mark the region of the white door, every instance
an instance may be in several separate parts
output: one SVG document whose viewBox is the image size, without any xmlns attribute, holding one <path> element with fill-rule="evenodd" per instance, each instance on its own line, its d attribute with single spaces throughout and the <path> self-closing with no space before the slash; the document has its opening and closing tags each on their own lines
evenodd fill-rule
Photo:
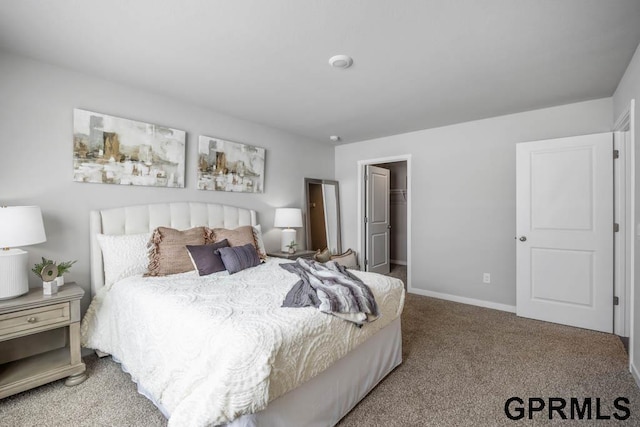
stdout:
<svg viewBox="0 0 640 427">
<path fill-rule="evenodd" d="M 365 223 L 366 237 L 365 270 L 383 274 L 389 273 L 390 269 L 390 242 L 389 238 L 390 220 L 390 201 L 389 197 L 390 183 L 390 170 L 370 165 L 366 165 L 366 196 Z"/>
<path fill-rule="evenodd" d="M 607 133 L 516 144 L 517 166 L 517 314 L 520 316 L 612 333 L 613 324 L 613 134 Z"/>
</svg>

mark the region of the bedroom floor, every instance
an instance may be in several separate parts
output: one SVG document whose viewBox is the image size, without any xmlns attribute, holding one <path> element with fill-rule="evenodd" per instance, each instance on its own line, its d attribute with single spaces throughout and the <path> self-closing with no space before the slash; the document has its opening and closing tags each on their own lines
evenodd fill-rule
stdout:
<svg viewBox="0 0 640 427">
<path fill-rule="evenodd" d="M 384 380 L 350 413 L 340 422 L 339 426 L 439 426 L 514 425 L 503 413 L 505 400 L 515 395 L 525 400 L 530 397 L 561 397 L 569 401 L 570 397 L 601 399 L 601 414 L 613 415 L 613 399 L 626 396 L 630 401 L 631 418 L 624 423 L 628 425 L 640 425 L 640 392 L 627 369 L 627 357 L 622 344 L 616 336 L 516 317 L 514 314 L 408 294 L 402 319 L 403 335 L 403 363 Z M 89 375 L 88 380 L 78 386 L 69 388 L 59 381 L 0 401 L 0 426 L 166 426 L 166 421 L 149 401 L 137 393 L 135 386 L 110 358 L 98 359 L 93 355 L 85 358 Z M 527 425 L 549 425 L 545 411 L 532 421 L 522 420 Z M 592 421 L 585 424 L 593 423 L 596 416 L 594 404 Z"/>
<path fill-rule="evenodd" d="M 611 417 L 611 421 L 599 420 L 598 424 L 615 423 L 613 401 L 619 397 L 629 398 L 631 416 L 623 424 L 640 426 L 640 391 L 628 369 L 628 357 L 620 340 L 614 335 L 522 318 L 510 313 L 426 297 L 408 294 L 402 318 L 403 344 L 403 364 L 397 368 L 339 423 L 339 427 L 358 426 L 501 426 L 518 424 L 505 416 L 504 409 L 506 400 L 514 396 L 522 399 L 558 397 L 566 399 L 569 409 L 571 397 L 593 400 L 591 421 L 574 421 L 579 425 L 592 425 L 596 418 L 596 398 L 601 400 L 601 415 Z M 549 425 L 548 412 L 544 411 L 534 415 L 533 420 L 523 419 L 520 425 Z M 555 413 L 555 422 L 573 423 L 559 419 Z"/>
<path fill-rule="evenodd" d="M 388 276 L 398 278 L 402 280 L 405 285 L 405 290 L 407 287 L 407 265 L 391 264 L 390 268 L 390 272 L 387 274 Z"/>
</svg>

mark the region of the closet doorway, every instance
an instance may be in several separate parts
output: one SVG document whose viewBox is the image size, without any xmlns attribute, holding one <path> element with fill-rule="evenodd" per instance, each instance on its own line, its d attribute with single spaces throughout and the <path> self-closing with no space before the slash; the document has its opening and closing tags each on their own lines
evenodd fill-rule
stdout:
<svg viewBox="0 0 640 427">
<path fill-rule="evenodd" d="M 405 282 L 405 286 L 410 289 L 410 180 L 410 156 L 399 156 L 390 158 L 375 159 L 359 162 L 360 179 L 359 188 L 360 199 L 359 209 L 361 266 L 367 271 L 376 271 L 400 278 Z M 376 181 L 382 180 L 383 175 L 388 175 L 385 194 L 381 196 L 380 191 L 386 186 Z M 381 222 L 385 222 L 384 226 L 385 230 L 380 229 Z M 382 215 L 378 213 L 387 211 L 388 215 Z M 388 273 L 384 264 L 388 262 Z M 374 172 L 384 171 L 384 174 Z M 381 267 L 384 271 L 379 271 Z"/>
</svg>

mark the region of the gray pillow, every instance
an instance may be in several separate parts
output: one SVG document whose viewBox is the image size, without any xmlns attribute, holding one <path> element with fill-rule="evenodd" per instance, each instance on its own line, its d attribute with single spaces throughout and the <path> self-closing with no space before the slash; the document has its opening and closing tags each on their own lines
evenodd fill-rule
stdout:
<svg viewBox="0 0 640 427">
<path fill-rule="evenodd" d="M 229 274 L 233 274 L 243 270 L 260 264 L 260 258 L 254 245 L 249 243 L 242 246 L 226 247 L 221 248 L 216 251 L 220 256 L 225 267 Z"/>
<path fill-rule="evenodd" d="M 229 246 L 228 239 L 223 240 L 212 244 L 200 245 L 185 245 L 195 269 L 197 269 L 200 276 L 208 275 L 217 272 L 224 271 L 226 268 L 217 250 Z"/>
</svg>

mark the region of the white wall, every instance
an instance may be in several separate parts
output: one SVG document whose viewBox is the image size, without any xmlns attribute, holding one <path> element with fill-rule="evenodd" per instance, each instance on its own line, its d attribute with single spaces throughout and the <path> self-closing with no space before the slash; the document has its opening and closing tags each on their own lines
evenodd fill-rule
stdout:
<svg viewBox="0 0 640 427">
<path fill-rule="evenodd" d="M 640 127 L 640 109 L 638 104 L 640 100 L 640 45 L 639 45 L 630 63 L 613 96 L 613 117 L 614 121 L 629 108 L 631 99 L 635 99 L 635 116 L 633 120 L 635 127 L 635 211 L 636 234 L 640 229 L 640 150 L 638 146 Z M 640 241 L 640 237 L 636 236 L 634 247 L 635 258 L 634 263 L 635 276 L 634 285 L 634 299 L 633 335 L 631 339 L 632 350 L 631 354 L 632 358 L 631 362 L 635 370 L 636 381 L 640 381 L 637 369 L 640 368 Z"/>
<path fill-rule="evenodd" d="M 412 269 L 412 286 L 417 292 L 429 291 L 513 306 L 515 302 L 515 143 L 519 142 L 609 131 L 612 126 L 612 99 L 597 100 L 527 112 L 365 141 L 336 147 L 335 164 L 335 179 L 340 182 L 343 238 L 345 248 L 361 249 L 357 237 L 358 224 L 357 211 L 357 161 L 408 154 L 412 155 L 410 191 L 411 195 L 412 243 L 410 265 Z M 482 284 L 482 272 L 491 272 L 491 284 Z"/>
<path fill-rule="evenodd" d="M 304 193 L 304 177 L 334 179 L 334 148 L 268 127 L 230 117 L 164 96 L 94 78 L 10 54 L 0 52 L 0 205 L 38 205 L 42 208 L 47 236 L 47 243 L 28 247 L 31 263 L 43 256 L 57 260 L 79 260 L 67 278 L 79 282 L 87 292 L 83 302 L 85 308 L 89 298 L 89 247 L 88 224 L 89 210 L 135 204 L 175 201 L 196 201 L 222 203 L 256 209 L 264 230 L 267 249 L 276 249 L 279 245 L 279 230 L 272 229 L 274 207 L 303 207 Z M 126 118 L 163 125 L 187 131 L 186 189 L 123 186 L 72 182 L 73 108 L 81 108 Z M 200 134 L 266 147 L 265 193 L 259 195 L 196 190 L 197 139 Z M 305 230 L 299 230 L 300 242 L 303 248 Z M 41 286 L 32 274 L 30 286 Z"/>
</svg>

